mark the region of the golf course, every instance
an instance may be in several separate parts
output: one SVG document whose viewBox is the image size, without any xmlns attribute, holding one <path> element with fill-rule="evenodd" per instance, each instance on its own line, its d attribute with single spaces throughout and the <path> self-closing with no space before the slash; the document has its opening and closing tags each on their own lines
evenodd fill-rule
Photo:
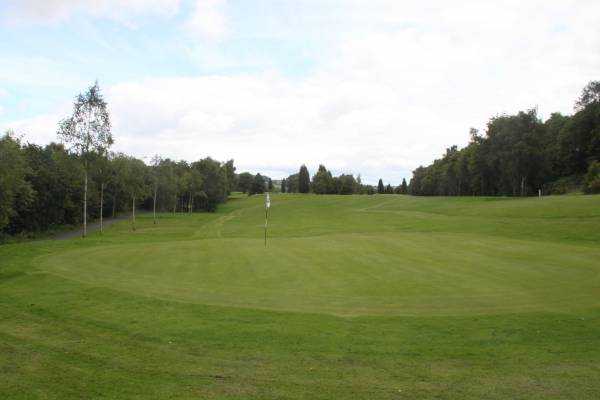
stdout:
<svg viewBox="0 0 600 400">
<path fill-rule="evenodd" d="M 597 399 L 600 395 L 600 196 L 580 195 L 519 198 L 495 197 L 418 197 L 399 195 L 334 195 L 272 194 L 266 245 L 264 239 L 264 197 L 237 194 L 214 213 L 161 213 L 155 225 L 151 213 L 138 215 L 135 232 L 126 219 L 83 238 L 18 242 L 0 246 L 0 399 L 136 398 L 141 399 L 548 399 Z"/>
</svg>

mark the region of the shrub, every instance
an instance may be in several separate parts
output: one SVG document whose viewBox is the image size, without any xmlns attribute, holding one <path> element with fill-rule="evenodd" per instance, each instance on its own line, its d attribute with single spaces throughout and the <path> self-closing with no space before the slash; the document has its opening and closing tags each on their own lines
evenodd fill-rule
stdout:
<svg viewBox="0 0 600 400">
<path fill-rule="evenodd" d="M 584 184 L 584 192 L 590 194 L 596 194 L 600 193 L 600 161 L 594 161 L 589 165 L 587 174 L 585 175 Z"/>
<path fill-rule="evenodd" d="M 571 193 L 580 191 L 582 184 L 582 180 L 580 176 L 569 176 L 567 177 L 563 177 L 545 185 L 543 189 L 544 194 L 551 194 L 555 195 Z"/>
</svg>

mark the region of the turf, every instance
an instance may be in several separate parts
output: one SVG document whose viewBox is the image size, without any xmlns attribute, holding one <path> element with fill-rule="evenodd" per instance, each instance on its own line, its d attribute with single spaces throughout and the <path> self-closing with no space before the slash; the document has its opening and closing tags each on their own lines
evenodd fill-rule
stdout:
<svg viewBox="0 0 600 400">
<path fill-rule="evenodd" d="M 562 398 L 597 399 L 600 395 L 600 196 L 571 196 L 520 199 L 498 198 L 416 198 L 396 195 L 350 196 L 273 195 L 267 248 L 263 247 L 263 198 L 237 196 L 213 214 L 161 215 L 158 226 L 143 214 L 134 233 L 126 221 L 115 224 L 102 235 L 96 233 L 84 240 L 41 241 L 0 246 L 0 398 L 47 399 L 84 398 L 332 399 L 345 398 L 374 399 L 455 398 L 522 399 Z"/>
</svg>

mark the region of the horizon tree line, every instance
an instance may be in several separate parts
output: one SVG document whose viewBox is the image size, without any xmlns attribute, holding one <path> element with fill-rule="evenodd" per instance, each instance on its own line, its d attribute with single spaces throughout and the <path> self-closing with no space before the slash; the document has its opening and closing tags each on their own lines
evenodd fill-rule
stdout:
<svg viewBox="0 0 600 400">
<path fill-rule="evenodd" d="M 322 164 L 320 164 L 316 173 L 310 179 L 310 174 L 307 167 L 303 164 L 300 168 L 298 173 L 290 175 L 286 178 L 282 179 L 280 189 L 281 193 L 304 193 L 327 194 L 339 194 L 343 195 L 358 194 L 408 194 L 408 186 L 405 179 L 397 187 L 393 187 L 389 184 L 385 187 L 381 178 L 377 186 L 362 183 L 362 179 L 359 173 L 356 178 L 351 174 L 342 174 L 335 176 Z"/>
</svg>

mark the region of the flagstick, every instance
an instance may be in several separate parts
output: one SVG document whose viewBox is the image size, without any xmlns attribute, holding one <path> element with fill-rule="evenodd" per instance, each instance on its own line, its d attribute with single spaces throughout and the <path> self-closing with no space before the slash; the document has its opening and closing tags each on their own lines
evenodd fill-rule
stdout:
<svg viewBox="0 0 600 400">
<path fill-rule="evenodd" d="M 264 241 L 265 249 L 267 246 L 267 233 L 268 217 L 268 213 L 270 206 L 270 197 L 268 192 L 266 192 L 265 201 L 265 217 L 264 236 Z"/>
</svg>

